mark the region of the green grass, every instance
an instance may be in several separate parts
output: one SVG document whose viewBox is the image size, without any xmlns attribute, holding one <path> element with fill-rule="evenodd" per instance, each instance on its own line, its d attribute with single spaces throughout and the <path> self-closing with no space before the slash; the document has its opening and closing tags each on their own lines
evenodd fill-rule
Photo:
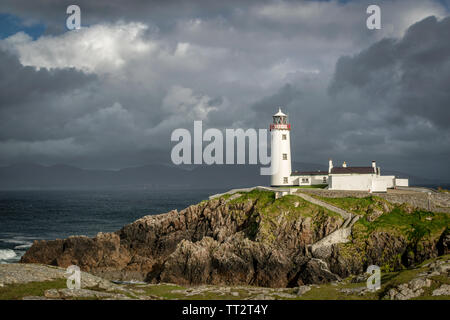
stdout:
<svg viewBox="0 0 450 320">
<path fill-rule="evenodd" d="M 412 213 L 408 213 L 402 210 L 400 206 L 396 206 L 390 213 L 385 213 L 373 222 L 369 222 L 365 219 L 361 219 L 356 223 L 364 226 L 366 234 L 375 231 L 391 231 L 402 234 L 413 241 L 415 236 L 420 236 L 420 231 L 424 231 L 422 239 L 427 236 L 432 238 L 441 234 L 450 224 L 450 216 L 446 213 L 435 213 L 421 210 L 417 210 Z M 413 232 L 417 230 L 418 234 L 414 235 Z M 431 220 L 426 219 L 431 217 Z"/>
<path fill-rule="evenodd" d="M 257 205 L 258 207 L 262 207 L 266 205 L 275 201 L 275 194 L 274 192 L 255 189 L 251 191 L 243 193 L 241 191 L 241 196 L 237 198 L 230 201 L 229 204 L 233 204 L 246 203 L 250 201 L 257 201 Z"/>
<path fill-rule="evenodd" d="M 387 201 L 379 197 L 374 196 L 370 196 L 362 198 L 353 197 L 331 198 L 314 195 L 311 196 L 340 208 L 351 212 L 360 215 L 365 215 L 375 209 L 386 211 L 386 209 L 391 209 L 392 205 Z"/>
<path fill-rule="evenodd" d="M 186 288 L 181 286 L 173 284 L 151 284 L 153 285 L 148 285 L 144 286 L 140 285 L 139 286 L 133 285 L 128 285 L 129 288 L 135 289 L 139 289 L 143 290 L 145 295 L 151 295 L 160 297 L 164 299 L 179 299 L 185 297 L 181 294 L 172 293 L 173 290 L 183 290 Z"/>
<path fill-rule="evenodd" d="M 45 290 L 52 289 L 60 289 L 67 288 L 66 279 L 57 279 L 57 280 L 41 282 L 32 282 L 21 284 L 10 284 L 0 288 L 0 300 L 16 300 L 21 299 L 26 296 L 43 296 Z"/>
<path fill-rule="evenodd" d="M 311 203 L 295 195 L 286 195 L 261 208 L 262 213 L 273 214 L 277 216 L 281 213 L 285 213 L 286 218 L 291 219 L 289 220 L 295 219 L 301 216 L 304 217 L 313 217 L 323 211 L 326 215 L 340 217 L 340 215 L 327 209 Z"/>
<path fill-rule="evenodd" d="M 374 293 L 369 293 L 363 296 L 359 296 L 358 294 L 347 294 L 339 291 L 340 289 L 349 288 L 355 288 L 365 286 L 365 283 L 351 283 L 347 284 L 343 284 L 337 285 L 327 284 L 321 285 L 317 287 L 312 287 L 312 289 L 299 297 L 299 300 L 377 300 L 378 296 Z"/>
<path fill-rule="evenodd" d="M 217 289 L 217 286 L 208 286 L 210 290 L 206 290 L 201 293 L 192 295 L 187 295 L 175 291 L 182 290 L 188 292 L 191 290 L 195 290 L 195 286 L 193 287 L 186 287 L 173 284 L 151 284 L 146 286 L 137 286 L 129 285 L 129 288 L 134 289 L 139 289 L 145 291 L 144 295 L 149 295 L 158 297 L 163 299 L 174 300 L 172 299 L 183 300 L 237 300 L 249 297 L 250 295 L 248 291 L 244 289 L 240 288 L 232 288 L 230 292 L 238 292 L 240 296 L 235 296 L 230 293 L 220 294 L 213 291 Z"/>
<path fill-rule="evenodd" d="M 223 198 L 225 200 L 229 199 L 233 194 L 225 194 L 223 195 L 219 198 Z"/>
</svg>

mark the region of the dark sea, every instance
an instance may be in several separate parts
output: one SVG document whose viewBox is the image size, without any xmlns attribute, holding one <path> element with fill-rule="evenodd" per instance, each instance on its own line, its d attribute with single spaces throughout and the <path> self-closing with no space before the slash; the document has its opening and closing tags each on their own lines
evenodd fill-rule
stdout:
<svg viewBox="0 0 450 320">
<path fill-rule="evenodd" d="M 139 190 L 104 190 L 82 191 L 0 191 L 0 263 L 10 263 L 19 261 L 21 257 L 32 244 L 33 240 L 65 238 L 71 235 L 79 235 L 94 236 L 99 232 L 108 232 L 115 231 L 143 216 L 164 213 L 174 209 L 180 210 L 207 198 L 211 195 L 227 190 L 181 190 L 159 191 L 143 189 Z"/>
</svg>

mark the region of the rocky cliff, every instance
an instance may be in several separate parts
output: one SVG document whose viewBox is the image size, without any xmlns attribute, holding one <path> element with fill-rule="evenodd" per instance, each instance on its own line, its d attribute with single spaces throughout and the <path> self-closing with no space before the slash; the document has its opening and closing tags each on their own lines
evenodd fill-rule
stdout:
<svg viewBox="0 0 450 320">
<path fill-rule="evenodd" d="M 39 263 L 64 267 L 75 264 L 85 271 L 110 279 L 128 280 L 133 279 L 151 282 L 168 282 L 182 284 L 221 284 L 228 285 L 245 284 L 270 287 L 293 287 L 305 284 L 320 283 L 337 280 L 343 277 L 364 272 L 368 265 L 375 264 L 391 269 L 402 268 L 438 255 L 448 253 L 449 240 L 448 231 L 448 217 L 439 215 L 433 217 L 431 232 L 413 235 L 414 227 L 385 228 L 383 221 L 397 215 L 399 207 L 378 199 L 383 205 L 366 208 L 367 215 L 355 224 L 347 243 L 336 243 L 310 253 L 311 246 L 340 228 L 345 223 L 341 216 L 323 207 L 307 201 L 295 195 L 289 195 L 277 200 L 272 192 L 254 190 L 249 193 L 227 196 L 193 205 L 179 212 L 173 211 L 163 214 L 146 216 L 112 233 L 99 233 L 96 237 L 74 236 L 67 239 L 35 242 L 22 258 L 21 263 Z M 415 209 L 408 213 L 401 212 L 415 217 Z M 385 210 L 376 215 L 372 214 L 377 210 Z"/>
</svg>

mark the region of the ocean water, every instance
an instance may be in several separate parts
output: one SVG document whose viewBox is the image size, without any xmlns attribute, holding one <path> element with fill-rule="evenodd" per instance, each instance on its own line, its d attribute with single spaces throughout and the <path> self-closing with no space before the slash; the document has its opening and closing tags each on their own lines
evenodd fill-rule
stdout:
<svg viewBox="0 0 450 320">
<path fill-rule="evenodd" d="M 0 191 L 0 263 L 10 263 L 19 261 L 21 257 L 32 244 L 34 240 L 65 238 L 71 235 L 79 235 L 94 236 L 99 232 L 109 232 L 118 230 L 124 225 L 130 223 L 143 216 L 162 213 L 175 209 L 179 210 L 208 198 L 208 196 L 225 190 L 181 190 L 159 191 L 143 190 L 109 190 L 73 191 Z"/>
</svg>

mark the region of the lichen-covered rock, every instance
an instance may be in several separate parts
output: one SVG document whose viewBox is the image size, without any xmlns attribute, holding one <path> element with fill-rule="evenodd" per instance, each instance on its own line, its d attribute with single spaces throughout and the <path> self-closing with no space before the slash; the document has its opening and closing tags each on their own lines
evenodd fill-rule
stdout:
<svg viewBox="0 0 450 320">
<path fill-rule="evenodd" d="M 49 289 L 44 291 L 44 297 L 50 299 L 61 299 L 66 300 L 71 299 L 69 300 L 76 299 L 101 299 L 124 300 L 130 300 L 131 298 L 121 293 L 114 293 L 104 292 L 86 289 L 69 289 Z"/>
<path fill-rule="evenodd" d="M 441 255 L 445 255 L 450 253 L 450 228 L 447 227 L 445 231 L 442 234 L 437 244 L 438 254 Z"/>
<path fill-rule="evenodd" d="M 435 296 L 440 296 L 444 295 L 446 296 L 450 296 L 450 285 L 446 284 L 442 284 L 438 289 L 433 290 L 432 295 Z"/>
<path fill-rule="evenodd" d="M 308 284 L 315 283 L 317 284 L 340 280 L 340 277 L 330 271 L 327 263 L 320 259 L 312 258 L 304 265 L 299 273 L 299 284 Z"/>
<path fill-rule="evenodd" d="M 295 293 L 299 296 L 300 296 L 311 290 L 311 287 L 309 286 L 305 286 L 305 285 L 303 286 L 299 286 L 299 287 L 295 289 Z"/>
<path fill-rule="evenodd" d="M 430 287 L 432 283 L 431 279 L 423 278 L 415 278 L 409 282 L 400 285 L 396 288 L 390 289 L 388 293 L 389 299 L 394 300 L 407 300 L 418 297 L 424 293 L 424 287 Z"/>
</svg>

